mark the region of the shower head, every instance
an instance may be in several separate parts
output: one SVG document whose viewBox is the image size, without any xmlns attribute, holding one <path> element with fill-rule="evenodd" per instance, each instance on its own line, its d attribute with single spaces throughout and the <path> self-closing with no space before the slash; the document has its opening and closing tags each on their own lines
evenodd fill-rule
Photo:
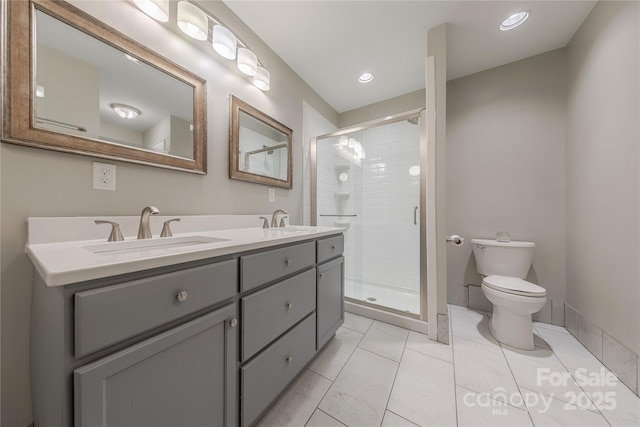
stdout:
<svg viewBox="0 0 640 427">
<path fill-rule="evenodd" d="M 407 122 L 414 125 L 417 125 L 419 121 L 419 117 L 415 117 L 407 119 Z"/>
<path fill-rule="evenodd" d="M 268 155 L 272 155 L 274 151 L 273 149 L 269 150 L 267 152 Z M 263 149 L 267 149 L 271 147 L 266 146 L 268 145 L 263 145 Z"/>
</svg>

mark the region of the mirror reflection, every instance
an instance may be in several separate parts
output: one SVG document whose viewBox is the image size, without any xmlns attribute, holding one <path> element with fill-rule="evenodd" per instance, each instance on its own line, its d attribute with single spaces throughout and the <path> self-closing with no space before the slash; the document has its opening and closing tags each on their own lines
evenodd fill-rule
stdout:
<svg viewBox="0 0 640 427">
<path fill-rule="evenodd" d="M 124 145 L 190 159 L 194 158 L 193 117 L 194 98 L 193 87 L 155 68 L 52 17 L 41 11 L 36 11 L 36 89 L 35 93 L 36 127 L 44 129 Z"/>
<path fill-rule="evenodd" d="M 269 126 L 244 111 L 240 111 L 239 116 L 239 155 L 238 160 L 240 169 L 248 173 L 270 177 L 286 181 L 288 173 L 287 167 L 288 143 L 288 136 L 279 130 Z"/>
<path fill-rule="evenodd" d="M 232 96 L 232 116 L 230 174 L 230 178 L 262 184 L 287 188 L 292 188 L 291 152 L 292 130 L 251 106 Z"/>
</svg>

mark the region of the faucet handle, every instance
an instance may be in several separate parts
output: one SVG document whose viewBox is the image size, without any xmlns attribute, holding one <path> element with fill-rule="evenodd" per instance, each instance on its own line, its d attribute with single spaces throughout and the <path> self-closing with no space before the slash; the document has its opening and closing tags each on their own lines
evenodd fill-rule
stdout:
<svg viewBox="0 0 640 427">
<path fill-rule="evenodd" d="M 179 222 L 181 218 L 173 218 L 175 219 L 171 219 L 164 222 L 162 231 L 161 232 L 160 237 L 172 237 L 173 235 L 170 227 L 170 223 L 176 221 L 174 222 Z"/>
<path fill-rule="evenodd" d="M 280 219 L 279 227 L 286 227 L 285 220 L 284 222 L 285 218 L 289 218 L 286 215 L 284 216 Z"/>
<path fill-rule="evenodd" d="M 268 229 L 269 227 L 269 223 L 267 218 L 263 216 L 262 216 L 259 218 L 263 220 L 262 228 L 264 229 Z"/>
<path fill-rule="evenodd" d="M 104 224 L 110 224 L 112 227 L 111 232 L 109 235 L 108 240 L 109 242 L 118 241 L 123 241 L 124 239 L 120 229 L 120 225 L 118 223 L 110 221 L 102 220 L 95 220 L 95 224 L 99 225 Z"/>
</svg>

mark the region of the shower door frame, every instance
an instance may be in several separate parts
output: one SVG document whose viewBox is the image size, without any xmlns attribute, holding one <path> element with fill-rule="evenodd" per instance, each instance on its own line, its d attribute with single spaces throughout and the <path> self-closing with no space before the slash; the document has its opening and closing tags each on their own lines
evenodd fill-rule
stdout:
<svg viewBox="0 0 640 427">
<path fill-rule="evenodd" d="M 386 119 L 378 119 L 311 138 L 310 148 L 310 171 L 311 225 L 317 226 L 317 216 L 318 210 L 317 201 L 317 140 L 336 137 L 355 132 L 362 131 L 410 119 L 419 118 L 420 130 L 419 159 L 421 168 L 419 198 L 420 227 L 419 236 L 420 266 L 419 270 L 420 286 L 419 292 L 420 302 L 420 310 L 419 314 L 410 313 L 389 307 L 370 303 L 349 297 L 344 299 L 361 306 L 368 307 L 411 319 L 427 322 L 427 292 L 426 231 L 426 209 L 427 205 L 426 196 L 426 162 L 427 144 L 425 108 L 420 108 Z"/>
</svg>

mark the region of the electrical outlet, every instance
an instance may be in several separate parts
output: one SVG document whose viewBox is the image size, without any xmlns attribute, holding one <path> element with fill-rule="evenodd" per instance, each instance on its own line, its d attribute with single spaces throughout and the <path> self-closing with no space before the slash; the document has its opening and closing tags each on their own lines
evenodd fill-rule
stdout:
<svg viewBox="0 0 640 427">
<path fill-rule="evenodd" d="M 93 189 L 104 190 L 116 190 L 116 166 L 114 165 L 96 162 L 93 162 L 93 168 L 92 185 Z"/>
<path fill-rule="evenodd" d="M 271 188 L 268 189 L 268 194 L 269 202 L 275 202 L 275 189 Z"/>
</svg>

